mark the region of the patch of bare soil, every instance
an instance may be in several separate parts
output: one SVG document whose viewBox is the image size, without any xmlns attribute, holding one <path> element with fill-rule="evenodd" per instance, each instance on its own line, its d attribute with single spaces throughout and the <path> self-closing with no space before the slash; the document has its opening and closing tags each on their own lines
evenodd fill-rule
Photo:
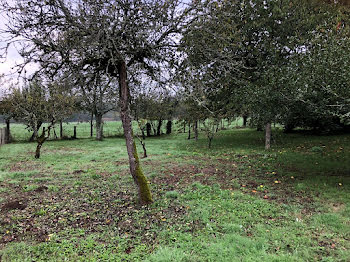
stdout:
<svg viewBox="0 0 350 262">
<path fill-rule="evenodd" d="M 168 163 L 165 167 L 159 163 L 148 160 L 146 165 L 151 165 L 156 168 L 162 166 L 162 170 L 159 171 L 159 175 L 151 179 L 151 183 L 162 187 L 165 190 L 179 190 L 194 182 L 198 182 L 207 185 L 219 184 L 222 189 L 230 189 L 237 188 L 237 184 L 241 186 L 240 188 L 243 192 L 260 197 L 268 201 L 274 201 L 285 204 L 289 204 L 293 203 L 303 206 L 303 214 L 310 214 L 316 211 L 313 198 L 309 192 L 301 192 L 295 191 L 293 183 L 299 178 L 291 179 L 278 175 L 267 175 L 264 170 L 256 171 L 252 165 L 248 161 L 251 156 L 241 155 L 235 155 L 235 160 L 222 158 L 216 159 L 212 158 L 196 157 L 196 161 L 200 161 L 200 164 L 190 161 L 194 164 L 181 164 L 173 162 Z M 249 170 L 249 174 L 245 175 L 241 175 L 238 168 L 242 166 Z M 255 160 L 260 155 L 252 155 Z"/>
<path fill-rule="evenodd" d="M 8 167 L 10 172 L 27 171 L 31 171 L 40 169 L 41 165 L 40 163 L 34 161 L 30 161 L 26 160 L 28 161 L 20 161 L 13 164 Z"/>
<path fill-rule="evenodd" d="M 16 209 L 22 210 L 26 208 L 27 206 L 25 202 L 26 201 L 20 200 L 16 200 L 8 202 L 4 203 L 1 209 L 3 211 L 15 210 Z"/>
<path fill-rule="evenodd" d="M 1 208 L 0 219 L 0 248 L 10 242 L 27 240 L 40 242 L 48 240 L 50 234 L 67 230 L 84 229 L 85 234 L 96 232 L 102 233 L 110 227 L 117 231 L 116 233 L 127 238 L 141 238 L 143 243 L 147 243 L 151 246 L 156 243 L 157 233 L 171 224 L 186 224 L 181 222 L 185 217 L 188 208 L 181 205 L 175 200 L 169 201 L 167 205 L 163 205 L 163 200 L 160 195 L 164 192 L 157 191 L 153 192 L 155 200 L 162 199 L 160 207 L 140 206 L 136 201 L 135 190 L 132 185 L 110 185 L 108 180 L 109 176 L 102 176 L 95 184 L 78 186 L 68 185 L 62 188 L 59 193 L 47 191 L 47 186 L 43 185 L 31 192 L 23 192 L 22 187 L 12 188 L 12 193 Z M 77 172 L 77 177 L 81 174 Z"/>
</svg>

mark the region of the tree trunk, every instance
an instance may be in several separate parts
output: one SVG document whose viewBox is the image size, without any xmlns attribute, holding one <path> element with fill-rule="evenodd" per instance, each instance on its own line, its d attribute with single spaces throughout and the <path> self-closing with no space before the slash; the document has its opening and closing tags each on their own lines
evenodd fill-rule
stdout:
<svg viewBox="0 0 350 262">
<path fill-rule="evenodd" d="M 77 139 L 77 128 L 75 125 L 74 127 L 72 139 Z"/>
<path fill-rule="evenodd" d="M 186 123 L 184 121 L 183 128 L 183 133 L 186 133 Z"/>
<path fill-rule="evenodd" d="M 140 140 L 141 146 L 142 144 L 143 151 L 144 155 L 143 153 L 143 158 L 147 158 L 147 152 L 145 144 L 146 143 L 142 140 Z"/>
<path fill-rule="evenodd" d="M 141 128 L 142 139 L 145 140 L 146 138 L 144 129 L 146 128 Z"/>
<path fill-rule="evenodd" d="M 159 119 L 158 121 L 157 132 L 157 136 L 160 136 L 161 134 L 162 119 Z"/>
<path fill-rule="evenodd" d="M 195 139 L 197 142 L 198 140 L 198 121 L 196 120 L 194 125 Z"/>
<path fill-rule="evenodd" d="M 265 133 L 265 148 L 266 150 L 270 149 L 271 145 L 271 122 L 269 122 L 266 124 Z"/>
<path fill-rule="evenodd" d="M 41 158 L 40 157 L 41 148 L 46 139 L 45 135 L 46 129 L 45 131 L 45 127 L 43 127 L 42 135 L 41 136 L 37 138 L 37 145 L 35 153 L 35 158 L 37 159 Z"/>
<path fill-rule="evenodd" d="M 126 140 L 126 144 L 129 160 L 130 172 L 133 178 L 135 183 L 138 188 L 139 200 L 141 204 L 149 204 L 153 202 L 151 193 L 147 179 L 143 173 L 140 165 L 132 130 L 132 124 L 130 114 L 130 107 L 129 103 L 130 99 L 130 95 L 129 90 L 127 84 L 127 76 L 126 65 L 124 61 L 118 67 L 119 78 L 120 106 L 120 113 L 124 131 L 124 135 Z"/>
<path fill-rule="evenodd" d="M 56 133 L 55 128 L 53 128 L 54 136 L 55 141 L 57 138 L 58 140 L 58 137 Z"/>
<path fill-rule="evenodd" d="M 153 131 L 153 135 L 156 136 L 157 134 L 156 129 L 154 125 L 153 121 L 151 121 L 151 126 Z"/>
<path fill-rule="evenodd" d="M 247 126 L 247 122 L 248 116 L 247 115 L 243 115 L 243 127 L 245 128 Z"/>
<path fill-rule="evenodd" d="M 40 152 L 43 142 L 39 142 L 39 140 L 36 148 L 35 157 L 37 159 L 41 158 L 40 157 Z"/>
<path fill-rule="evenodd" d="M 192 139 L 191 138 L 191 133 L 190 122 L 188 125 L 188 140 Z"/>
<path fill-rule="evenodd" d="M 146 129 L 147 137 L 150 137 L 151 135 L 151 130 L 152 128 L 150 123 L 147 123 L 146 125 Z"/>
<path fill-rule="evenodd" d="M 167 123 L 166 128 L 166 134 L 171 134 L 172 130 L 172 122 L 170 119 Z"/>
<path fill-rule="evenodd" d="M 93 135 L 93 116 L 94 116 L 93 112 L 91 112 L 90 123 L 90 136 L 92 139 Z"/>
<path fill-rule="evenodd" d="M 208 147 L 210 150 L 212 142 L 213 138 L 213 136 L 209 137 L 208 138 Z"/>
<path fill-rule="evenodd" d="M 10 143 L 11 138 L 9 137 L 11 137 L 10 130 L 10 119 L 8 119 L 10 118 L 6 119 L 6 123 L 5 136 L 5 142 L 6 144 Z"/>
<path fill-rule="evenodd" d="M 263 131 L 263 126 L 261 122 L 259 121 L 258 120 L 257 127 L 257 131 Z"/>
<path fill-rule="evenodd" d="M 96 140 L 101 141 L 102 141 L 103 137 L 103 127 L 102 118 L 102 114 L 95 114 L 96 122 Z"/>
<path fill-rule="evenodd" d="M 63 126 L 62 119 L 59 124 L 60 124 L 60 139 L 63 139 Z"/>
</svg>

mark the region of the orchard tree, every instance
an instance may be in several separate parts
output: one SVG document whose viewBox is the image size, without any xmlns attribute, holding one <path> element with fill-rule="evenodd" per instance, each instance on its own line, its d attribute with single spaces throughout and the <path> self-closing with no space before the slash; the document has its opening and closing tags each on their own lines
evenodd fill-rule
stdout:
<svg viewBox="0 0 350 262">
<path fill-rule="evenodd" d="M 146 129 L 146 125 L 150 124 L 153 130 L 153 135 L 157 136 L 161 135 L 161 129 L 165 120 L 171 121 L 175 110 L 175 108 L 178 102 L 175 96 L 170 93 L 170 91 L 165 88 L 161 87 L 157 87 L 143 86 L 140 88 L 133 86 L 133 98 L 131 106 L 133 115 L 136 120 L 147 120 L 147 124 L 143 125 L 143 133 Z"/>
<path fill-rule="evenodd" d="M 5 31 L 13 37 L 9 41 L 20 41 L 24 43 L 21 53 L 27 60 L 40 63 L 42 69 L 52 74 L 63 69 L 77 68 L 81 70 L 91 70 L 98 74 L 105 74 L 116 79 L 118 83 L 120 113 L 123 126 L 129 160 L 130 172 L 138 189 L 139 199 L 142 204 L 147 204 L 153 202 L 147 179 L 142 172 L 133 136 L 130 112 L 130 92 L 128 84 L 128 73 L 135 72 L 148 74 L 155 78 L 159 76 L 162 69 L 171 65 L 178 55 L 176 51 L 181 34 L 188 24 L 196 18 L 194 6 L 195 2 L 188 4 L 175 0 L 153 0 L 149 1 L 135 0 L 116 0 L 106 1 L 102 0 L 90 1 L 78 0 L 74 1 L 60 0 L 43 1 L 39 0 L 24 1 L 16 0 L 10 2 L 1 0 L 1 9 L 7 13 L 10 20 Z"/>
<path fill-rule="evenodd" d="M 285 104 L 283 94 L 286 90 L 284 86 L 278 85 L 280 75 L 278 71 L 282 67 L 287 66 L 292 55 L 308 48 L 314 32 L 320 24 L 329 22 L 333 17 L 330 9 L 326 9 L 317 1 L 269 0 L 265 1 L 257 0 L 249 0 L 245 1 L 210 1 L 206 9 L 207 15 L 191 26 L 184 38 L 184 49 L 187 56 L 183 64 L 184 71 L 191 75 L 184 78 L 186 83 L 193 75 L 194 81 L 188 85 L 192 87 L 197 80 L 197 86 L 206 91 L 205 99 L 210 101 L 224 112 L 233 114 L 249 112 L 261 123 L 266 126 L 266 149 L 270 149 L 271 131 L 271 122 L 277 118 Z M 200 96 L 195 98 L 200 101 Z"/>
<path fill-rule="evenodd" d="M 314 35 L 314 39 L 307 52 L 298 55 L 293 58 L 289 67 L 281 69 L 281 76 L 280 81 L 285 83 L 289 91 L 285 96 L 285 109 L 281 122 L 285 125 L 286 131 L 299 127 L 313 128 L 316 132 L 329 132 L 339 129 L 346 128 L 349 123 L 350 117 L 350 73 L 348 69 L 350 60 L 349 29 L 345 26 L 341 28 L 334 26 L 327 30 L 320 28 Z"/>
<path fill-rule="evenodd" d="M 35 158 L 40 158 L 41 147 L 46 140 L 50 137 L 50 133 L 57 122 L 71 115 L 74 110 L 74 97 L 70 96 L 66 93 L 64 88 L 56 83 L 44 85 L 36 79 L 22 88 L 13 88 L 11 93 L 7 96 L 5 100 L 8 105 L 13 118 L 18 121 L 23 122 L 29 130 L 33 131 L 34 139 L 37 143 L 35 154 Z M 43 126 L 41 135 L 39 129 L 43 123 L 47 123 L 47 127 Z"/>
<path fill-rule="evenodd" d="M 80 106 L 87 111 L 91 112 L 91 119 L 95 115 L 96 125 L 96 140 L 102 141 L 103 137 L 103 123 L 102 119 L 104 114 L 117 109 L 117 103 L 118 99 L 117 88 L 115 89 L 116 83 L 111 82 L 115 79 L 98 74 L 97 74 L 86 75 L 82 77 L 79 73 L 75 84 L 77 87 L 76 91 L 77 95 L 80 100 Z"/>
</svg>

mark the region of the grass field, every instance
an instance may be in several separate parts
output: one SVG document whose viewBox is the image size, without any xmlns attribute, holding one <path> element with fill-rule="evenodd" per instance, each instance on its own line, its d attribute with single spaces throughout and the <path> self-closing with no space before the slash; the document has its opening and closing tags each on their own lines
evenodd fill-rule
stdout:
<svg viewBox="0 0 350 262">
<path fill-rule="evenodd" d="M 73 135 L 74 126 L 78 127 L 77 128 L 77 138 L 90 138 L 90 122 L 72 122 L 68 123 L 63 123 L 63 135 L 68 138 L 72 137 Z M 25 124 L 20 124 L 14 123 L 16 124 L 11 124 L 11 135 L 14 141 L 19 142 L 23 142 L 29 140 L 33 132 L 27 130 Z M 113 121 L 106 121 L 104 124 L 104 135 L 107 137 L 122 136 L 123 132 L 121 122 Z M 55 130 L 58 137 L 59 135 L 59 127 L 60 126 L 56 125 Z M 51 132 L 51 139 L 54 139 L 54 134 L 55 133 Z M 0 128 L 5 126 L 4 124 L 0 124 Z M 94 136 L 95 134 L 95 128 L 94 130 Z M 137 127 L 135 124 L 135 129 Z"/>
<path fill-rule="evenodd" d="M 350 261 L 350 135 L 324 136 L 308 136 L 301 133 L 286 135 L 279 131 L 275 132 L 275 143 L 271 152 L 263 149 L 263 133 L 248 129 L 230 129 L 221 131 L 214 140 L 212 149 L 208 150 L 206 138 L 201 134 L 199 141 L 187 140 L 187 134 L 176 134 L 145 139 L 149 157 L 142 160 L 142 167 L 150 182 L 155 202 L 149 206 L 138 206 L 135 191 L 129 171 L 124 139 L 120 138 L 106 138 L 102 143 L 89 138 L 67 141 L 49 141 L 43 145 L 41 160 L 34 160 L 35 143 L 15 143 L 0 147 L 0 261 L 223 261 Z"/>
</svg>

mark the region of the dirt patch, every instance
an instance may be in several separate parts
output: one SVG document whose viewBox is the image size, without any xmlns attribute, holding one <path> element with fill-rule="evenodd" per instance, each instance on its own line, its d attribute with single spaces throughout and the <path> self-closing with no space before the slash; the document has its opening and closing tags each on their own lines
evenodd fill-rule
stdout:
<svg viewBox="0 0 350 262">
<path fill-rule="evenodd" d="M 71 173 L 74 174 L 78 174 L 85 173 L 88 171 L 82 170 L 75 170 Z"/>
<path fill-rule="evenodd" d="M 330 204 L 330 206 L 333 212 L 342 212 L 346 207 L 346 205 L 342 203 L 334 203 Z"/>
<path fill-rule="evenodd" d="M 11 172 L 22 171 L 31 171 L 40 169 L 41 166 L 40 163 L 39 163 L 32 161 L 21 161 L 14 164 L 13 164 L 8 167 Z"/>
<path fill-rule="evenodd" d="M 47 190 L 49 188 L 46 186 L 40 186 L 34 191 L 37 192 L 42 192 Z"/>
<path fill-rule="evenodd" d="M 6 203 L 2 206 L 2 211 L 6 211 L 18 209 L 21 210 L 25 209 L 27 207 L 27 203 L 26 205 L 25 201 L 21 200 L 13 200 L 15 201 L 11 201 Z"/>
<path fill-rule="evenodd" d="M 35 241 L 40 242 L 48 240 L 50 234 L 66 230 L 84 229 L 86 234 L 95 233 L 101 233 L 105 231 L 107 227 L 115 227 L 119 235 L 132 238 L 141 238 L 143 243 L 148 243 L 151 247 L 156 241 L 158 232 L 162 231 L 172 223 L 182 224 L 181 220 L 184 219 L 187 209 L 176 201 L 171 202 L 167 205 L 160 208 L 158 207 L 140 206 L 136 201 L 137 197 L 133 185 L 120 185 L 118 191 L 114 187 L 109 187 L 108 180 L 108 176 L 102 176 L 100 182 L 102 183 L 94 184 L 93 190 L 88 183 L 77 188 L 73 185 L 62 188 L 59 193 L 47 191 L 47 186 L 41 186 L 35 191 L 24 193 L 16 190 L 16 194 L 25 194 L 27 202 L 16 200 L 7 202 L 3 207 L 6 211 L 12 210 L 9 212 L 0 212 L 0 248 L 10 242 L 19 241 Z M 162 199 L 164 191 L 154 190 L 153 193 L 155 200 Z"/>
<path fill-rule="evenodd" d="M 180 190 L 190 184 L 195 182 L 199 182 L 206 185 L 220 184 L 222 188 L 230 188 L 231 181 L 234 177 L 232 167 L 230 167 L 230 172 L 227 172 L 228 170 L 223 169 L 211 163 L 205 165 L 198 166 L 191 164 L 184 165 L 180 165 L 177 163 L 169 163 L 165 168 L 165 170 L 160 171 L 158 176 L 152 178 L 151 181 L 154 184 L 158 185 L 162 185 L 161 187 L 166 190 L 173 190 L 175 189 Z M 160 165 L 152 164 L 155 166 L 159 166 Z"/>
</svg>

